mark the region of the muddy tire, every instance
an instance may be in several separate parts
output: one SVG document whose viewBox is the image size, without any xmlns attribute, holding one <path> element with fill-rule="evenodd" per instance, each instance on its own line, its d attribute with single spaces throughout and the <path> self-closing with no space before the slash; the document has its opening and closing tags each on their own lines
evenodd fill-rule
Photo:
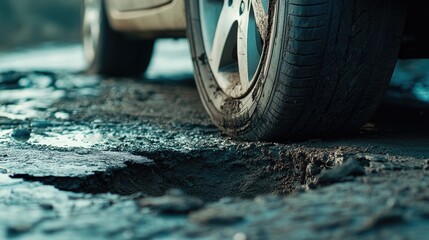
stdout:
<svg viewBox="0 0 429 240">
<path fill-rule="evenodd" d="M 201 98 L 214 123 L 227 134 L 245 140 L 281 140 L 323 137 L 349 132 L 357 129 L 367 121 L 376 109 L 389 82 L 397 59 L 406 12 L 406 7 L 398 0 L 287 0 L 283 1 L 269 0 L 232 1 L 191 0 L 187 2 L 188 18 L 188 31 L 195 70 L 195 77 Z"/>
<path fill-rule="evenodd" d="M 88 63 L 88 70 L 90 73 L 115 76 L 137 76 L 143 74 L 149 64 L 152 55 L 154 40 L 148 40 L 133 39 L 112 29 L 109 23 L 105 4 L 105 0 L 84 0 L 82 28 L 83 30 L 83 41 L 85 56 Z"/>
</svg>

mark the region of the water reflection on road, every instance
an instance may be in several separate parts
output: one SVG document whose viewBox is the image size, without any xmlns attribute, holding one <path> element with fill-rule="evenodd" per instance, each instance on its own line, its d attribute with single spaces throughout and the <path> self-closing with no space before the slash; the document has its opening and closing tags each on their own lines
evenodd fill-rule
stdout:
<svg viewBox="0 0 429 240">
<path fill-rule="evenodd" d="M 96 97 L 100 91 L 100 77 L 84 75 L 86 65 L 81 45 L 62 45 L 46 44 L 32 49 L 18 49 L 10 52 L 0 53 L 0 119 L 2 123 L 0 127 L 0 142 L 5 143 L 16 140 L 11 137 L 13 130 L 19 128 L 31 129 L 31 136 L 26 143 L 30 144 L 60 147 L 91 147 L 105 140 L 105 136 L 88 126 L 66 123 L 71 113 L 55 109 L 50 106 L 56 101 L 86 97 Z M 176 80 L 192 78 L 192 66 L 187 40 L 167 40 L 157 41 L 152 62 L 144 78 L 150 80 Z M 33 126 L 34 122 L 45 122 L 48 126 Z"/>
</svg>

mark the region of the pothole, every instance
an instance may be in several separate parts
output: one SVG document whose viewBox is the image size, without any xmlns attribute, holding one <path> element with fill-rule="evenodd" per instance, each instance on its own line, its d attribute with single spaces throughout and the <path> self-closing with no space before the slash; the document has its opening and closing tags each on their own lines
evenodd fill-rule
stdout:
<svg viewBox="0 0 429 240">
<path fill-rule="evenodd" d="M 317 151 L 297 150 L 280 151 L 278 147 L 267 147 L 262 149 L 252 147 L 244 149 L 233 148 L 228 151 L 207 150 L 184 153 L 173 151 L 143 152 L 134 153 L 152 159 L 153 163 L 127 163 L 125 167 L 99 172 L 86 176 L 63 177 L 49 176 L 38 177 L 26 174 L 15 174 L 13 178 L 21 178 L 27 181 L 36 181 L 53 186 L 61 190 L 94 194 L 105 193 L 111 193 L 123 195 L 129 195 L 135 193 L 141 193 L 151 196 L 160 196 L 170 189 L 180 189 L 190 195 L 198 197 L 206 201 L 214 201 L 226 197 L 250 198 L 263 194 L 287 195 L 308 182 L 317 175 L 324 166 L 331 164 L 332 156 Z M 321 169 L 314 168 L 309 172 L 307 168 L 309 163 L 316 165 Z"/>
</svg>

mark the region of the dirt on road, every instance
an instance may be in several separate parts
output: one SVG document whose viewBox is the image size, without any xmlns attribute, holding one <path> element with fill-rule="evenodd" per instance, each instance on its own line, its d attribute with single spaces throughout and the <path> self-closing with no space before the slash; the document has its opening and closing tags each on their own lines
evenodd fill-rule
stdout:
<svg viewBox="0 0 429 240">
<path fill-rule="evenodd" d="M 160 68 L 153 70 L 143 79 L 117 79 L 88 76 L 79 71 L 11 68 L 0 73 L 0 207 L 0 238 L 23 239 L 255 239 L 429 239 L 429 117 L 428 104 L 407 99 L 408 104 L 399 104 L 397 98 L 388 98 L 370 122 L 354 135 L 331 139 L 313 139 L 303 142 L 268 143 L 264 142 L 238 142 L 220 133 L 205 113 L 190 73 L 161 74 L 172 70 Z"/>
</svg>

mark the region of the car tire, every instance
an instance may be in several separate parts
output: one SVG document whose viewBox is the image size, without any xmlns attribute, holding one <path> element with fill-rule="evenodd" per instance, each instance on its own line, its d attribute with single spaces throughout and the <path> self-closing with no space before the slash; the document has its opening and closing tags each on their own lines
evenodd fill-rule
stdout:
<svg viewBox="0 0 429 240">
<path fill-rule="evenodd" d="M 83 11 L 82 31 L 85 56 L 88 63 L 88 69 L 89 73 L 114 76 L 138 76 L 143 74 L 149 65 L 153 50 L 154 40 L 148 40 L 134 39 L 121 33 L 116 31 L 110 26 L 107 14 L 106 4 L 104 0 L 84 0 Z"/>
<path fill-rule="evenodd" d="M 188 30 L 197 86 L 204 105 L 215 124 L 228 135 L 245 140 L 279 141 L 284 140 L 318 138 L 347 133 L 359 129 L 370 117 L 377 107 L 390 81 L 398 55 L 406 12 L 406 8 L 400 0 L 259 0 L 237 1 L 187 0 Z"/>
</svg>

